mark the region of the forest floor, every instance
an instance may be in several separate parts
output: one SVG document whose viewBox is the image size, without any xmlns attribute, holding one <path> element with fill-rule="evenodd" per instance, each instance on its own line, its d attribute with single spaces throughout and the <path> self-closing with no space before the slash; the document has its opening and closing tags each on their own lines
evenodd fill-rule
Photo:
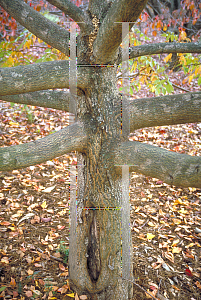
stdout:
<svg viewBox="0 0 201 300">
<path fill-rule="evenodd" d="M 69 288 L 67 258 L 68 254 L 69 218 L 69 165 L 76 164 L 76 155 L 72 153 L 47 162 L 43 164 L 9 172 L 0 172 L 0 299 L 71 299 L 75 296 Z M 201 189 L 191 188 L 178 188 L 165 184 L 161 180 L 132 173 L 130 185 L 131 225 L 133 243 L 134 289 L 134 300 L 147 299 L 161 299 L 196 300 L 201 299 Z M 33 107 L 29 110 L 22 105 L 11 106 L 5 102 L 1 102 L 0 123 L 0 146 L 7 146 L 14 145 L 35 140 L 68 125 L 68 114 L 57 110 Z M 130 139 L 153 144 L 170 150 L 193 155 L 201 155 L 201 124 L 184 124 L 186 125 L 168 126 L 142 129 L 135 132 L 135 136 L 131 135 Z M 87 299 L 83 295 L 80 299 Z"/>
</svg>

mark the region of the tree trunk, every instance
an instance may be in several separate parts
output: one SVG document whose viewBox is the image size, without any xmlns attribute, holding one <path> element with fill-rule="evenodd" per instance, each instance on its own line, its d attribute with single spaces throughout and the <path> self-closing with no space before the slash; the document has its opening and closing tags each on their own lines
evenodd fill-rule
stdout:
<svg viewBox="0 0 201 300">
<path fill-rule="evenodd" d="M 77 218 L 77 227 L 76 232 L 71 229 L 69 261 L 69 267 L 70 283 L 73 289 L 80 295 L 87 294 L 89 299 L 105 300 L 132 299 L 132 284 L 127 281 L 122 279 L 121 261 L 123 261 L 121 255 L 121 237 L 122 221 L 121 217 L 122 195 L 122 180 L 121 173 L 117 171 L 116 163 L 113 159 L 113 151 L 118 144 L 122 141 L 121 132 L 121 99 L 117 93 L 116 82 L 116 67 L 90 67 L 91 73 L 91 82 L 88 89 L 85 90 L 82 104 L 78 109 L 78 115 L 86 125 L 86 130 L 88 134 L 88 145 L 85 153 L 79 156 L 78 177 Z M 130 267 L 130 275 L 128 279 L 132 279 L 132 254 L 126 261 Z M 76 234 L 76 240 L 74 236 Z"/>
</svg>

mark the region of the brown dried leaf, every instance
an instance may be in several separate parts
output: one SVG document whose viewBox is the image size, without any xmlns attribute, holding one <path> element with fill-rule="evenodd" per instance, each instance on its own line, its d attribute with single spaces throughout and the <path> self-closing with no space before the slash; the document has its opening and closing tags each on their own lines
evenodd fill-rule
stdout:
<svg viewBox="0 0 201 300">
<path fill-rule="evenodd" d="M 28 298 L 32 297 L 33 294 L 32 291 L 28 291 L 25 293 Z"/>
<path fill-rule="evenodd" d="M 34 271 L 33 273 L 33 270 L 30 269 L 27 271 L 28 275 L 33 275 Z"/>
<path fill-rule="evenodd" d="M 86 300 L 87 298 L 87 296 L 85 295 L 81 295 L 80 298 L 82 300 Z"/>
<path fill-rule="evenodd" d="M 65 268 L 63 264 L 59 263 L 59 266 L 60 270 L 65 271 Z"/>
</svg>

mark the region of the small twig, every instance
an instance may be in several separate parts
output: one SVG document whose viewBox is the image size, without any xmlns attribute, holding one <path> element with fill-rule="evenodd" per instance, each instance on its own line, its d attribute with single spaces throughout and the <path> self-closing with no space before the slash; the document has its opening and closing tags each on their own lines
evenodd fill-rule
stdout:
<svg viewBox="0 0 201 300">
<path fill-rule="evenodd" d="M 159 291 L 162 279 L 161 278 L 158 286 L 158 291 Z"/>
<path fill-rule="evenodd" d="M 153 298 L 153 299 L 158 300 L 157 298 L 156 298 L 143 288 L 139 285 L 133 281 L 131 280 L 129 280 L 120 276 L 123 280 L 126 280 L 132 283 L 138 287 L 142 290 Z"/>
<path fill-rule="evenodd" d="M 190 92 L 190 91 L 186 89 L 176 85 L 173 83 L 172 84 L 173 86 L 177 88 L 186 92 Z"/>
<path fill-rule="evenodd" d="M 132 73 L 128 75 L 130 76 L 124 76 L 122 73 L 117 75 L 117 78 L 120 79 L 120 78 L 129 79 L 134 77 L 140 74 L 140 72 L 135 72 L 137 73 Z"/>
<path fill-rule="evenodd" d="M 60 262 L 64 263 L 63 260 L 52 255 L 49 255 L 49 257 Z M 42 251 L 38 246 L 37 249 L 40 253 L 44 253 L 44 251 Z"/>
<path fill-rule="evenodd" d="M 147 221 L 141 226 L 140 227 L 141 229 L 149 222 Z"/>
</svg>

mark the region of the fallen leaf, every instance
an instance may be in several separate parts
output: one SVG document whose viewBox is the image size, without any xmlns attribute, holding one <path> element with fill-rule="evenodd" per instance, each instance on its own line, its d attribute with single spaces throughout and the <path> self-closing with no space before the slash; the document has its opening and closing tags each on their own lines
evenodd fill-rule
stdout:
<svg viewBox="0 0 201 300">
<path fill-rule="evenodd" d="M 173 254 L 169 252 L 170 253 L 164 252 L 163 253 L 164 258 L 165 257 L 173 263 L 174 263 L 174 255 Z"/>
<path fill-rule="evenodd" d="M 6 226 L 11 225 L 11 223 L 6 221 L 2 221 L 1 223 L 0 221 L 0 225 Z"/>
<path fill-rule="evenodd" d="M 12 288 L 16 286 L 16 282 L 14 278 L 11 277 L 10 286 L 11 284 Z"/>
<path fill-rule="evenodd" d="M 41 267 L 42 267 L 42 265 L 37 263 L 35 263 L 34 266 L 38 268 Z"/>
<path fill-rule="evenodd" d="M 171 286 L 176 290 L 180 291 L 180 289 L 174 285 Z"/>
<path fill-rule="evenodd" d="M 62 230 L 66 227 L 63 225 L 63 226 L 59 225 L 57 226 L 58 230 Z"/>
<path fill-rule="evenodd" d="M 41 205 L 41 206 L 43 209 L 47 207 L 47 202 L 45 200 Z M 43 193 L 45 191 L 44 189 Z"/>
<path fill-rule="evenodd" d="M 66 293 L 67 289 L 67 288 L 62 287 L 58 289 L 57 292 L 60 292 L 62 294 Z"/>
<path fill-rule="evenodd" d="M 9 260 L 8 257 L 2 257 L 1 262 L 5 264 L 9 264 Z"/>
<path fill-rule="evenodd" d="M 60 276 L 68 276 L 68 274 L 69 276 L 68 271 L 61 273 Z"/>
<path fill-rule="evenodd" d="M 172 252 L 173 253 L 180 253 L 182 250 L 182 248 L 178 247 L 173 247 Z"/>
<path fill-rule="evenodd" d="M 150 240 L 154 238 L 156 236 L 151 233 L 147 233 L 147 239 Z"/>
<path fill-rule="evenodd" d="M 188 248 L 192 247 L 196 244 L 195 243 L 191 243 L 186 246 L 184 247 Z"/>
<path fill-rule="evenodd" d="M 13 291 L 13 297 L 15 297 L 15 298 L 19 295 L 17 291 Z"/>
<path fill-rule="evenodd" d="M 3 286 L 0 288 L 0 292 L 4 291 L 7 287 L 8 286 Z"/>
<path fill-rule="evenodd" d="M 18 224 L 25 220 L 29 219 L 35 215 L 34 213 L 29 213 L 27 214 L 19 220 L 17 224 Z"/>
<path fill-rule="evenodd" d="M 75 299 L 75 300 L 79 300 L 79 298 L 76 292 Z"/>
<path fill-rule="evenodd" d="M 56 186 L 52 186 L 47 188 L 43 190 L 41 191 L 45 193 L 50 193 L 55 187 Z"/>
<path fill-rule="evenodd" d="M 196 281 L 195 284 L 199 289 L 201 289 L 201 285 L 199 281 Z"/>
<path fill-rule="evenodd" d="M 176 240 L 174 240 L 172 244 L 172 247 L 174 247 L 181 241 L 178 239 Z"/>
<path fill-rule="evenodd" d="M 28 275 L 33 275 L 34 271 L 33 273 L 33 270 L 30 269 L 27 271 Z"/>
<path fill-rule="evenodd" d="M 59 265 L 60 270 L 65 271 L 65 269 L 64 264 L 63 266 L 60 262 Z"/>
<path fill-rule="evenodd" d="M 174 224 L 178 225 L 182 223 L 183 222 L 179 219 L 174 218 L 173 220 Z"/>
<path fill-rule="evenodd" d="M 40 218 L 41 222 L 50 222 L 51 221 L 51 217 L 46 218 L 42 218 L 41 216 L 41 220 Z M 42 206 L 42 205 L 41 204 L 41 206 Z"/>
<path fill-rule="evenodd" d="M 187 276 L 192 277 L 193 275 L 191 271 L 187 268 L 185 271 L 185 273 Z"/>
<path fill-rule="evenodd" d="M 148 225 L 151 227 L 154 227 L 156 225 L 154 223 L 150 221 L 149 223 L 148 221 Z"/>
<path fill-rule="evenodd" d="M 65 294 L 70 297 L 75 298 L 75 294 L 73 293 L 69 294 Z M 78 297 L 78 299 L 79 299 L 79 298 Z"/>
<path fill-rule="evenodd" d="M 195 276 L 199 278 L 200 278 L 200 274 L 196 272 L 192 272 L 193 276 Z"/>
<path fill-rule="evenodd" d="M 45 285 L 45 282 L 41 279 L 39 279 L 39 283 L 42 285 Z"/>
<path fill-rule="evenodd" d="M 150 291 L 149 289 L 147 290 L 148 293 L 145 293 L 147 298 L 151 299 L 156 296 L 156 293 L 157 293 L 157 289 L 153 290 L 153 291 Z M 148 294 L 149 293 L 149 294 Z"/>
<path fill-rule="evenodd" d="M 25 293 L 28 298 L 32 297 L 33 294 L 32 291 L 28 291 Z"/>
<path fill-rule="evenodd" d="M 152 268 L 155 269 L 155 270 L 160 268 L 162 264 L 160 263 L 155 262 L 151 264 Z"/>
</svg>

